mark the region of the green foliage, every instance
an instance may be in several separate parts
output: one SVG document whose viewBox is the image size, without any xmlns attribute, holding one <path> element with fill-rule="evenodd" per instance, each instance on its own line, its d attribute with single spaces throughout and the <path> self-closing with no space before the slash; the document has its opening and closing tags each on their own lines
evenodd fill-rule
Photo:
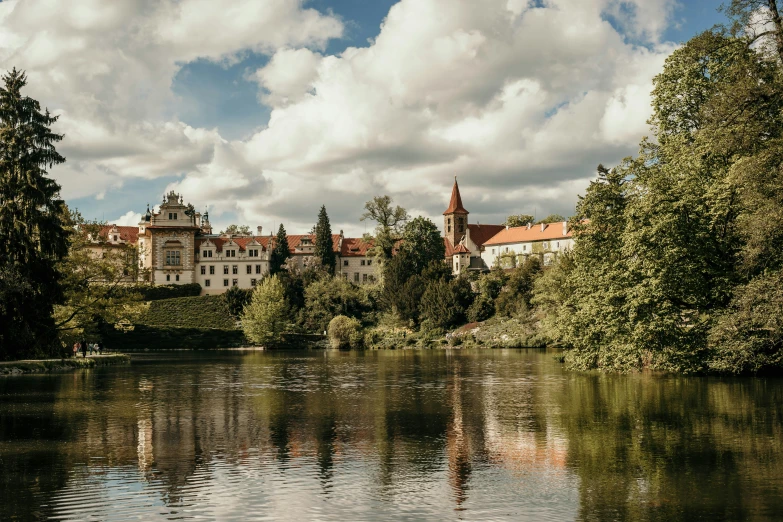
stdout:
<svg viewBox="0 0 783 522">
<path fill-rule="evenodd" d="M 467 311 L 473 301 L 473 294 L 469 282 L 462 277 L 449 281 L 445 278 L 430 280 L 421 298 L 420 311 L 422 322 L 426 321 L 428 328 L 422 323 L 422 329 L 447 329 L 465 322 Z"/>
<path fill-rule="evenodd" d="M 265 347 L 274 347 L 280 344 L 284 332 L 288 327 L 289 308 L 285 298 L 285 290 L 278 276 L 272 276 L 263 279 L 254 290 L 250 304 L 246 307 L 242 316 L 242 326 L 246 336 L 251 341 Z"/>
<path fill-rule="evenodd" d="M 540 261 L 537 257 L 531 256 L 523 264 L 512 271 L 509 276 L 505 285 L 494 300 L 497 314 L 508 317 L 512 317 L 529 309 L 532 296 L 533 286 L 537 277 L 541 274 L 542 268 Z"/>
<path fill-rule="evenodd" d="M 46 169 L 66 161 L 54 148 L 63 136 L 52 132 L 49 127 L 58 120 L 47 111 L 42 112 L 38 101 L 23 95 L 21 91 L 27 84 L 26 74 L 14 68 L 2 77 L 3 85 L 0 89 L 0 269 L 4 274 L 4 292 L 13 294 L 13 299 L 1 308 L 0 325 L 0 359 L 53 354 L 59 351 L 52 308 L 64 300 L 57 264 L 68 254 L 68 232 L 64 226 L 65 205 L 59 196 L 60 186 L 47 175 Z"/>
<path fill-rule="evenodd" d="M 314 258 L 318 260 L 320 265 L 327 270 L 328 274 L 332 275 L 335 273 L 336 257 L 334 250 L 331 228 L 329 218 L 323 204 L 319 212 L 318 221 L 315 228 L 315 233 Z"/>
<path fill-rule="evenodd" d="M 120 291 L 132 294 L 137 294 L 141 296 L 141 300 L 146 301 L 150 301 L 183 297 L 193 297 L 201 295 L 202 287 L 197 283 L 188 283 L 179 285 L 162 285 L 140 284 L 127 284 L 123 285 Z"/>
<path fill-rule="evenodd" d="M 467 320 L 470 322 L 479 322 L 484 321 L 492 317 L 495 312 L 494 302 L 490 298 L 485 295 L 481 294 L 474 301 L 467 310 Z"/>
<path fill-rule="evenodd" d="M 436 225 L 430 220 L 421 216 L 418 216 L 406 224 L 403 233 L 403 242 L 400 249 L 407 254 L 407 260 L 413 273 L 419 274 L 434 261 L 443 263 L 445 256 L 445 248 L 444 241 Z"/>
<path fill-rule="evenodd" d="M 234 328 L 214 328 L 191 326 L 150 325 L 140 324 L 131 329 L 123 331 L 110 328 L 103 332 L 101 336 L 106 347 L 111 350 L 154 350 L 177 349 L 198 349 L 233 348 L 247 346 L 249 343 L 242 330 Z"/>
<path fill-rule="evenodd" d="M 242 289 L 237 286 L 233 286 L 224 293 L 222 295 L 231 316 L 235 318 L 240 318 L 245 308 L 251 299 L 253 291 L 252 289 Z"/>
<path fill-rule="evenodd" d="M 535 223 L 538 224 L 545 223 L 543 224 L 556 223 L 566 221 L 566 219 L 564 216 L 557 214 L 551 214 Z"/>
<path fill-rule="evenodd" d="M 326 330 L 333 318 L 339 315 L 360 319 L 370 310 L 370 301 L 364 288 L 353 284 L 344 279 L 336 277 L 324 277 L 306 286 L 304 291 L 305 303 L 303 310 L 303 325 L 307 331 L 321 332 Z"/>
<path fill-rule="evenodd" d="M 281 222 L 270 253 L 269 268 L 269 275 L 275 275 L 283 271 L 290 254 L 288 244 L 286 230 Z"/>
<path fill-rule="evenodd" d="M 366 212 L 361 216 L 360 221 L 371 220 L 377 223 L 374 240 L 374 255 L 384 262 L 392 258 L 395 245 L 402 236 L 402 229 L 404 225 L 410 218 L 406 210 L 400 206 L 392 207 L 392 200 L 388 195 L 374 197 L 371 201 L 366 202 L 365 207 Z"/>
<path fill-rule="evenodd" d="M 508 216 L 503 225 L 511 227 L 521 227 L 525 226 L 534 222 L 534 216 L 525 214 L 520 214 L 516 215 L 512 215 Z"/>
<path fill-rule="evenodd" d="M 225 230 L 220 232 L 220 234 L 241 235 L 247 236 L 251 235 L 251 231 L 249 225 L 243 225 L 239 226 L 235 224 L 230 224 Z"/>
<path fill-rule="evenodd" d="M 205 295 L 205 296 L 177 298 L 151 301 L 146 309 L 134 323 L 136 324 L 190 328 L 212 328 L 229 329 L 235 327 L 235 321 L 230 313 L 225 298 L 221 295 Z"/>
<path fill-rule="evenodd" d="M 363 337 L 361 331 L 361 324 L 357 319 L 341 315 L 337 315 L 328 324 L 328 334 L 330 345 L 333 349 L 342 349 L 346 348 L 359 349 L 363 347 Z"/>
<path fill-rule="evenodd" d="M 740 373 L 779 368 L 782 356 L 778 319 L 783 302 L 778 291 L 783 263 L 783 235 L 778 224 L 783 212 L 783 65 L 775 52 L 748 47 L 755 37 L 734 27 L 734 36 L 710 30 L 694 38 L 668 58 L 663 71 L 654 80 L 652 123 L 657 143 L 643 141 L 639 157 L 627 160 L 611 171 L 599 166 L 599 176 L 579 203 L 573 226 L 575 241 L 574 251 L 537 283 L 533 303 L 548 314 L 543 323 L 549 337 L 567 346 L 566 361 L 571 368 L 629 371 L 647 367 L 688 373 L 706 371 Z M 728 11 L 734 16 L 743 16 L 754 2 L 733 1 Z M 775 41 L 783 36 L 783 27 L 772 25 L 769 35 Z"/>
</svg>

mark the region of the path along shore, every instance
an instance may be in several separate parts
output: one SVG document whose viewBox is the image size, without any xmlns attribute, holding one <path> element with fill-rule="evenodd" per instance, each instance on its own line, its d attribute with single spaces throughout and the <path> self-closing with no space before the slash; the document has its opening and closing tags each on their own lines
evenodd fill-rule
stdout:
<svg viewBox="0 0 783 522">
<path fill-rule="evenodd" d="M 25 360 L 0 362 L 0 376 L 5 375 L 16 375 L 30 373 L 38 373 L 79 369 L 110 365 L 123 364 L 128 364 L 130 361 L 130 356 L 125 354 L 107 354 L 105 355 L 92 355 L 85 358 L 80 356 L 71 358 L 61 359 L 31 360 Z"/>
</svg>

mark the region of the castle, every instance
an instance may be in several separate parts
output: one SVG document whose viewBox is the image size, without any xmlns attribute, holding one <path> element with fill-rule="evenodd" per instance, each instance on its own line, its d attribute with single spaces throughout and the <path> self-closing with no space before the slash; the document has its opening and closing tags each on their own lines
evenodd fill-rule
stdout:
<svg viewBox="0 0 783 522">
<path fill-rule="evenodd" d="M 262 227 L 258 227 L 255 235 L 214 234 L 207 213 L 201 214 L 172 191 L 165 196 L 157 212 L 146 211 L 138 227 L 110 225 L 103 227 L 101 249 L 124 245 L 137 246 L 139 266 L 147 281 L 155 285 L 198 283 L 206 294 L 222 293 L 230 287 L 251 288 L 269 271 L 269 258 L 276 238 L 272 235 L 262 235 Z M 573 240 L 566 222 L 518 227 L 472 224 L 468 220 L 469 213 L 463 205 L 456 177 L 448 207 L 443 214 L 443 237 L 447 262 L 455 274 L 470 270 L 486 270 L 493 267 L 512 268 L 530 256 L 539 256 L 545 265 L 551 264 L 558 255 L 572 247 Z M 337 260 L 335 274 L 357 284 L 373 283 L 377 277 L 377 261 L 371 253 L 372 243 L 360 238 L 348 238 L 341 232 L 332 236 L 333 249 Z M 289 268 L 305 269 L 314 259 L 315 235 L 288 235 Z"/>
</svg>

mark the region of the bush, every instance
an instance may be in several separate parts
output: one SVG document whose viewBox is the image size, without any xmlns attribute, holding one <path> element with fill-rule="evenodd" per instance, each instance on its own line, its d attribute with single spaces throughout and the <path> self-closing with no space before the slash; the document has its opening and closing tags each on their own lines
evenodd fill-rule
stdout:
<svg viewBox="0 0 783 522">
<path fill-rule="evenodd" d="M 242 326 L 246 336 L 253 342 L 265 347 L 273 347 L 280 344 L 287 326 L 289 310 L 285 295 L 285 290 L 278 276 L 277 275 L 263 279 L 256 287 L 250 303 L 246 306 L 242 316 Z"/>
<path fill-rule="evenodd" d="M 361 325 L 357 319 L 348 317 L 343 315 L 338 315 L 329 322 L 328 329 L 328 334 L 330 346 L 335 349 L 340 349 L 348 347 L 353 348 L 361 348 L 362 342 Z"/>
<path fill-rule="evenodd" d="M 325 277 L 309 284 L 304 290 L 305 304 L 302 315 L 303 326 L 309 331 L 321 332 L 328 328 L 331 320 L 338 315 L 342 315 L 355 318 L 361 318 L 366 310 L 370 310 L 370 302 L 364 289 L 341 278 L 333 277 Z"/>
</svg>

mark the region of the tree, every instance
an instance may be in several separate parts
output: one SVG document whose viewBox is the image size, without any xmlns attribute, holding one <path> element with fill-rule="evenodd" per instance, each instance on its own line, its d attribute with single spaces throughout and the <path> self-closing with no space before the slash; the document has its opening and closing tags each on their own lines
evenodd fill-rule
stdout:
<svg viewBox="0 0 783 522">
<path fill-rule="evenodd" d="M 128 288 L 128 283 L 138 281 L 138 253 L 135 245 L 109 245 L 100 232 L 106 227 L 105 223 L 87 220 L 75 209 L 66 214 L 63 220 L 69 231 L 69 254 L 58 263 L 58 271 L 62 276 L 61 285 L 64 297 L 62 304 L 54 306 L 55 326 L 62 342 L 67 346 L 85 337 L 93 339 L 100 336 L 100 329 L 132 324 L 145 311 L 141 293 Z"/>
<path fill-rule="evenodd" d="M 400 206 L 392 207 L 392 200 L 388 195 L 374 197 L 371 201 L 366 202 L 365 207 L 366 211 L 359 220 L 364 221 L 368 219 L 375 221 L 377 225 L 375 231 L 375 255 L 384 262 L 392 258 L 396 242 L 401 238 L 403 226 L 407 223 L 410 218 L 406 210 Z"/>
<path fill-rule="evenodd" d="M 403 242 L 401 248 L 408 256 L 408 260 L 414 273 L 421 273 L 433 260 L 444 264 L 445 254 L 444 240 L 435 224 L 430 220 L 419 215 L 405 225 L 403 233 Z"/>
<path fill-rule="evenodd" d="M 251 231 L 248 225 L 243 225 L 239 226 L 235 224 L 230 224 L 225 230 L 220 232 L 220 234 L 241 235 L 251 235 Z"/>
<path fill-rule="evenodd" d="M 534 216 L 525 214 L 520 214 L 516 215 L 512 215 L 508 216 L 503 225 L 510 227 L 521 227 L 525 226 L 534 222 Z"/>
<path fill-rule="evenodd" d="M 318 221 L 315 230 L 315 240 L 314 257 L 319 261 L 321 266 L 325 268 L 329 274 L 335 274 L 336 258 L 334 250 L 334 245 L 330 223 L 325 207 L 323 204 L 319 212 Z"/>
<path fill-rule="evenodd" d="M 281 223 L 274 241 L 270 255 L 269 266 L 269 271 L 270 275 L 275 275 L 283 271 L 290 254 L 286 232 L 282 223 Z"/>
<path fill-rule="evenodd" d="M 252 297 L 252 289 L 242 289 L 237 286 L 232 286 L 223 294 L 223 298 L 225 301 L 231 316 L 237 319 L 241 317 L 244 309 L 249 303 Z"/>
<path fill-rule="evenodd" d="M 244 332 L 248 339 L 261 346 L 268 347 L 274 347 L 280 344 L 283 334 L 287 328 L 288 307 L 283 286 L 277 275 L 262 279 L 253 292 L 249 305 L 245 308 L 241 319 Z"/>
<path fill-rule="evenodd" d="M 304 291 L 304 326 L 311 332 L 321 332 L 326 329 L 332 319 L 339 315 L 360 319 L 369 308 L 369 302 L 366 294 L 362 288 L 344 279 L 335 277 L 323 277 L 307 285 Z"/>
<path fill-rule="evenodd" d="M 539 220 L 536 224 L 542 224 L 556 223 L 566 221 L 566 219 L 564 216 L 557 214 L 551 214 L 541 220 Z"/>
<path fill-rule="evenodd" d="M 18 300 L 16 306 L 4 308 L 0 321 L 0 358 L 53 354 L 59 349 L 52 314 L 54 304 L 62 302 L 63 296 L 57 264 L 68 253 L 68 231 L 63 227 L 64 203 L 59 196 L 60 185 L 47 176 L 46 168 L 66 161 L 54 148 L 63 136 L 50 131 L 50 126 L 58 120 L 47 111 L 42 112 L 39 103 L 21 92 L 27 83 L 26 75 L 14 68 L 2 77 L 4 86 L 0 88 L 0 266 L 17 287 L 26 291 L 14 293 Z M 13 336 L 11 331 L 25 331 L 28 335 L 22 339 Z"/>
</svg>

